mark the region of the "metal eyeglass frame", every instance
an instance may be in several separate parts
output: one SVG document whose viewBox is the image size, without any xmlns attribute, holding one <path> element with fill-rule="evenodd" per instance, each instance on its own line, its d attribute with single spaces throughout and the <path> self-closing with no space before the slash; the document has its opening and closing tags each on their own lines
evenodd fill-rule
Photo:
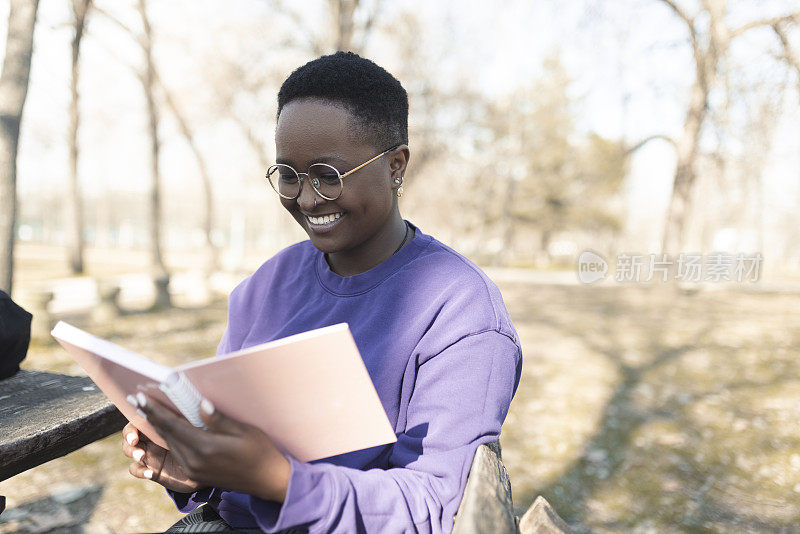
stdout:
<svg viewBox="0 0 800 534">
<path fill-rule="evenodd" d="M 273 189 L 281 197 L 289 200 L 298 198 L 302 190 L 303 182 L 303 176 L 309 178 L 309 172 L 301 173 L 287 164 L 281 164 L 277 163 L 269 167 L 265 176 Z M 331 169 L 336 172 L 340 182 L 340 190 L 338 195 L 334 197 L 329 197 L 322 194 L 319 190 L 319 180 L 315 178 L 310 180 L 312 187 L 317 194 L 324 199 L 330 201 L 338 199 L 341 195 L 343 191 L 344 185 L 343 179 L 349 175 L 357 171 L 388 153 L 396 149 L 402 145 L 395 145 L 354 168 L 342 174 L 334 167 L 325 163 L 315 163 L 309 166 L 309 169 L 314 166 L 323 166 Z M 281 167 L 286 167 L 292 170 L 297 176 L 299 182 L 298 193 L 294 196 L 288 196 L 281 193 L 270 178 L 271 174 Z"/>
</svg>

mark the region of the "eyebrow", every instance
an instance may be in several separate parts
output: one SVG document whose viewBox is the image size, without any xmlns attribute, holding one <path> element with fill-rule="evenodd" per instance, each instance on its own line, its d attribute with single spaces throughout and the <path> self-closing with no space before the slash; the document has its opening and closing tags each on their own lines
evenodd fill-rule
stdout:
<svg viewBox="0 0 800 534">
<path fill-rule="evenodd" d="M 328 155 L 315 158 L 308 162 L 309 166 L 316 163 L 325 163 L 338 162 L 342 163 L 347 164 L 346 160 L 338 156 L 332 155 Z M 277 158 L 276 163 L 289 165 L 294 167 L 290 159 L 282 158 Z"/>
</svg>

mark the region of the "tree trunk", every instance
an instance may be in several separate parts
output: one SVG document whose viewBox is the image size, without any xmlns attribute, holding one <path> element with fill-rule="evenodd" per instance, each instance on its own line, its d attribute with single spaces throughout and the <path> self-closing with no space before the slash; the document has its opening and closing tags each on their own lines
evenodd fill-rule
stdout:
<svg viewBox="0 0 800 534">
<path fill-rule="evenodd" d="M 333 21 L 337 30 L 335 41 L 335 51 L 346 51 L 351 50 L 354 30 L 354 23 L 353 18 L 355 10 L 359 3 L 359 0 L 330 0 Z"/>
<path fill-rule="evenodd" d="M 502 219 L 503 221 L 503 248 L 497 255 L 491 265 L 500 266 L 505 266 L 513 256 L 516 228 L 513 211 L 513 200 L 515 197 L 518 183 L 513 177 L 509 177 L 503 207 Z"/>
<path fill-rule="evenodd" d="M 548 267 L 552 261 L 552 258 L 549 251 L 549 247 L 552 237 L 552 229 L 547 228 L 542 230 L 540 237 L 540 258 L 537 258 L 537 263 L 539 263 L 544 267 Z"/>
<path fill-rule="evenodd" d="M 12 290 L 13 274 L 13 261 L 16 215 L 16 160 L 19 138 L 21 119 L 27 94 L 32 54 L 33 38 L 38 0 L 11 0 L 8 21 L 6 48 L 0 80 L 0 288 L 10 294 Z"/>
<path fill-rule="evenodd" d="M 727 0 L 703 0 L 701 12 L 692 18 L 674 0 L 660 0 L 684 21 L 689 31 L 696 71 L 696 76 L 691 91 L 689 108 L 685 120 L 683 133 L 677 144 L 678 159 L 664 233 L 662 251 L 669 254 L 677 254 L 682 244 L 684 227 L 691 207 L 691 192 L 696 176 L 695 162 L 697 157 L 701 130 L 708 109 L 708 96 L 715 86 L 718 75 L 718 67 L 726 56 L 733 41 L 748 31 L 757 28 L 773 28 L 782 46 L 784 59 L 800 73 L 800 61 L 794 56 L 783 26 L 800 20 L 800 11 L 781 16 L 751 21 L 732 29 L 725 20 L 728 13 Z M 703 38 L 695 23 L 701 17 L 708 20 L 708 27 Z"/>
<path fill-rule="evenodd" d="M 164 94 L 165 101 L 175 117 L 182 133 L 194 155 L 198 165 L 203 190 L 204 204 L 204 229 L 207 251 L 207 263 L 205 267 L 208 275 L 219 268 L 219 251 L 213 242 L 212 235 L 214 215 L 214 209 L 212 183 L 209 171 L 201 152 L 184 116 L 164 84 L 159 78 L 161 88 Z"/>
<path fill-rule="evenodd" d="M 674 255 L 679 254 L 683 242 L 685 226 L 690 213 L 692 200 L 691 193 L 696 177 L 696 162 L 699 151 L 700 134 L 707 114 L 709 94 L 716 84 L 718 66 L 728 49 L 730 33 L 724 23 L 724 18 L 727 11 L 726 0 L 709 0 L 705 5 L 710 19 L 706 45 L 702 45 L 694 29 L 695 20 L 683 16 L 691 34 L 695 72 L 695 78 L 690 91 L 689 105 L 684 121 L 683 133 L 677 141 L 677 161 L 672 193 L 668 208 L 662 244 L 662 252 Z"/>
<path fill-rule="evenodd" d="M 145 60 L 145 69 L 142 74 L 141 79 L 145 96 L 149 121 L 149 131 L 151 143 L 151 180 L 149 225 L 152 273 L 157 281 L 156 288 L 156 307 L 170 306 L 170 299 L 167 290 L 168 272 L 163 261 L 161 242 L 161 207 L 159 161 L 158 112 L 154 97 L 155 80 L 152 53 L 152 32 L 147 13 L 146 0 L 139 0 L 138 7 L 144 30 L 142 44 Z"/>
<path fill-rule="evenodd" d="M 78 145 L 79 115 L 79 95 L 78 88 L 80 47 L 85 26 L 86 17 L 92 0 L 73 0 L 72 5 L 75 20 L 74 24 L 75 31 L 72 43 L 72 66 L 71 89 L 72 99 L 70 104 L 69 157 L 69 180 L 70 188 L 68 200 L 68 221 L 67 225 L 69 240 L 68 263 L 73 274 L 80 274 L 84 272 L 84 247 L 83 230 L 84 222 L 82 204 L 82 198 L 77 170 L 79 149 Z"/>
<path fill-rule="evenodd" d="M 685 118 L 683 133 L 677 144 L 677 163 L 673 183 L 673 189 L 668 208 L 662 246 L 662 252 L 669 254 L 678 254 L 683 241 L 684 227 L 691 208 L 691 190 L 696 178 L 696 161 L 698 152 L 700 133 L 707 109 L 708 89 L 700 80 L 695 80 L 691 90 L 690 105 Z"/>
</svg>

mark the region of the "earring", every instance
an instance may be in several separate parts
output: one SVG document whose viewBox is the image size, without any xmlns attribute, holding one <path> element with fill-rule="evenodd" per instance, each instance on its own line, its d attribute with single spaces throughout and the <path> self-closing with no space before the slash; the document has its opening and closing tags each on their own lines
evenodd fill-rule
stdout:
<svg viewBox="0 0 800 534">
<path fill-rule="evenodd" d="M 403 196 L 403 186 L 400 186 L 397 190 L 396 194 L 398 198 Z"/>
<path fill-rule="evenodd" d="M 402 182 L 402 177 L 395 177 L 394 179 L 394 183 L 397 184 L 401 184 Z"/>
</svg>

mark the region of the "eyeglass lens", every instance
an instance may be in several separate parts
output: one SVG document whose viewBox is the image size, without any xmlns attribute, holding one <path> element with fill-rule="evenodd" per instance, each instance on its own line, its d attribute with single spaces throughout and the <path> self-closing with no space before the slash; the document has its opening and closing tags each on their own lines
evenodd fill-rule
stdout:
<svg viewBox="0 0 800 534">
<path fill-rule="evenodd" d="M 308 167 L 308 181 L 319 195 L 328 200 L 334 200 L 340 196 L 343 188 L 343 184 L 338 170 L 331 166 L 323 163 L 317 163 Z M 299 194 L 301 186 L 301 180 L 299 175 L 292 167 L 282 164 L 276 164 L 269 169 L 267 176 L 273 189 L 281 196 L 288 199 L 296 198 Z"/>
</svg>

